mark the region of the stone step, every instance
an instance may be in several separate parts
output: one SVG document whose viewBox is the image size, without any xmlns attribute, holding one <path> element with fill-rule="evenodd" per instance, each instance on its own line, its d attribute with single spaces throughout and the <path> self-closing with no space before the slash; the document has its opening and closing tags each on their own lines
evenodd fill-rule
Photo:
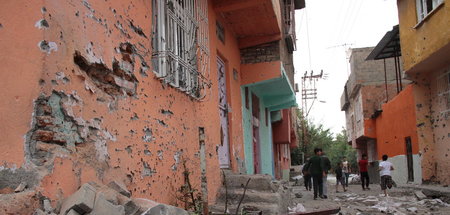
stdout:
<svg viewBox="0 0 450 215">
<path fill-rule="evenodd" d="M 251 203 L 242 203 L 239 210 L 243 210 L 243 207 L 249 206 L 253 208 L 258 208 L 258 210 L 262 211 L 262 215 L 276 215 L 287 214 L 288 210 L 284 213 L 280 213 L 279 205 L 275 204 L 270 204 L 263 202 L 253 202 Z M 225 208 L 224 204 L 217 204 L 215 205 L 210 207 L 209 211 L 214 214 L 215 213 L 223 213 L 225 209 Z M 229 204 L 227 208 L 227 209 L 230 214 L 234 214 L 238 205 L 239 204 Z"/>
<path fill-rule="evenodd" d="M 279 193 L 275 193 L 270 191 L 259 191 L 251 189 L 247 189 L 243 201 L 243 203 L 255 202 L 260 202 L 277 204 L 282 201 L 282 199 Z M 227 199 L 228 203 L 234 204 L 238 204 L 243 195 L 245 189 L 241 188 L 237 188 L 229 189 L 227 190 L 227 194 L 226 196 L 225 190 L 226 189 L 222 187 L 219 191 L 217 202 L 224 203 L 227 195 Z"/>
<path fill-rule="evenodd" d="M 276 191 L 278 190 L 278 186 L 275 182 L 274 184 L 272 178 L 270 175 L 255 175 L 233 174 L 226 174 L 226 185 L 228 189 L 237 188 L 244 188 L 249 178 L 250 179 L 251 179 L 248 185 L 248 189 L 264 191 Z"/>
</svg>

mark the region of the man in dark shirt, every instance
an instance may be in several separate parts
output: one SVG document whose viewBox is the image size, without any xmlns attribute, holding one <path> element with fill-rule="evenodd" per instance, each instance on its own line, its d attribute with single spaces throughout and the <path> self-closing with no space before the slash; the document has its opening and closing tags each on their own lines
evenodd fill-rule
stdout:
<svg viewBox="0 0 450 215">
<path fill-rule="evenodd" d="M 362 158 L 359 162 L 358 161 L 360 173 L 362 185 L 363 190 L 370 190 L 369 185 L 368 165 L 367 155 L 363 153 Z"/>
<path fill-rule="evenodd" d="M 321 157 L 322 151 L 323 150 L 319 148 L 315 148 L 314 151 L 315 155 L 309 159 L 310 166 L 309 171 L 311 175 L 313 180 L 314 200 L 316 200 L 318 195 L 318 193 L 320 198 L 324 198 L 323 195 L 323 182 L 322 177 L 326 175 L 325 174 Z"/>
<path fill-rule="evenodd" d="M 327 198 L 328 191 L 327 188 L 327 178 L 328 172 L 331 168 L 331 163 L 327 156 L 326 157 L 325 152 L 322 151 L 322 157 L 321 155 L 322 163 L 323 170 L 325 173 L 322 180 L 323 184 L 323 196 L 326 200 Z"/>
</svg>

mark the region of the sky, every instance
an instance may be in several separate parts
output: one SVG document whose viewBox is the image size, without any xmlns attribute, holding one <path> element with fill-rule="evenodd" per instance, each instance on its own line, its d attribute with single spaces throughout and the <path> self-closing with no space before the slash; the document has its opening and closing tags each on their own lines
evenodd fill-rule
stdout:
<svg viewBox="0 0 450 215">
<path fill-rule="evenodd" d="M 300 91 L 297 95 L 297 104 L 302 107 L 301 86 L 303 74 L 307 71 L 318 75 L 322 69 L 326 77 L 317 81 L 317 101 L 308 100 L 308 118 L 317 124 L 323 124 L 324 128 L 329 128 L 334 133 L 340 133 L 345 124 L 345 112 L 340 111 L 340 98 L 350 72 L 347 55 L 347 49 L 352 48 L 368 47 L 375 46 L 380 41 L 386 32 L 392 30 L 393 26 L 398 24 L 398 18 L 396 0 L 306 0 L 306 8 L 296 11 L 296 22 L 297 50 L 294 54 L 295 80 L 299 85 Z"/>
</svg>

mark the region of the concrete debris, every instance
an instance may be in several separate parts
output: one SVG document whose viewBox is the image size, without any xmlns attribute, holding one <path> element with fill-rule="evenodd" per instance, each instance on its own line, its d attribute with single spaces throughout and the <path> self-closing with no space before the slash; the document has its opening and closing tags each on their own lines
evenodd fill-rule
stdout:
<svg viewBox="0 0 450 215">
<path fill-rule="evenodd" d="M 415 207 L 411 207 L 406 209 L 408 210 L 406 211 L 415 213 L 419 210 Z"/>
<path fill-rule="evenodd" d="M 427 197 L 423 192 L 419 190 L 420 191 L 415 191 L 414 193 L 418 200 L 422 200 L 427 198 Z"/>
<path fill-rule="evenodd" d="M 149 209 L 144 213 L 141 215 L 189 215 L 189 213 L 183 209 L 168 205 L 163 204 L 159 204 L 159 205 Z"/>
<path fill-rule="evenodd" d="M 15 193 L 22 192 L 27 187 L 27 183 L 25 182 L 21 182 L 14 191 Z"/>
<path fill-rule="evenodd" d="M 115 205 L 111 203 L 105 199 L 104 195 L 100 194 L 98 194 L 97 196 L 96 194 L 95 204 L 91 214 L 96 214 L 120 215 L 125 215 L 125 210 L 123 206 L 121 205 Z"/>
<path fill-rule="evenodd" d="M 79 190 L 69 197 L 64 201 L 61 208 L 60 215 L 65 215 L 72 209 L 81 214 L 83 214 L 91 212 L 94 207 L 94 204 L 96 196 L 96 190 L 92 185 L 88 184 L 83 184 Z"/>
<path fill-rule="evenodd" d="M 112 181 L 106 186 L 97 184 L 92 182 L 83 184 L 79 190 L 67 198 L 62 204 L 60 215 L 76 215 L 81 214 L 101 215 L 105 214 L 112 215 L 163 215 L 167 214 L 182 215 L 186 215 L 189 213 L 182 209 L 173 206 L 161 204 L 147 199 L 130 199 L 131 194 L 129 190 L 126 189 L 125 185 L 118 181 Z M 45 198 L 44 203 L 44 211 L 40 209 L 38 215 L 48 214 L 52 214 L 53 210 L 50 205 L 49 201 Z"/>
<path fill-rule="evenodd" d="M 108 187 L 114 190 L 127 197 L 130 197 L 131 195 L 131 193 L 127 190 L 125 185 L 121 182 L 116 180 L 115 181 L 111 181 L 108 185 Z"/>
<path fill-rule="evenodd" d="M 81 215 L 79 213 L 72 209 L 65 215 Z"/>
<path fill-rule="evenodd" d="M 298 204 L 294 207 L 293 208 L 289 207 L 289 211 L 290 215 L 292 213 L 302 212 L 306 212 L 306 210 L 304 206 L 300 203 L 296 203 Z"/>
<path fill-rule="evenodd" d="M 45 212 L 48 213 L 53 212 L 54 210 L 52 206 L 51 205 L 50 200 L 46 199 L 44 199 L 43 202 L 43 207 Z"/>
</svg>

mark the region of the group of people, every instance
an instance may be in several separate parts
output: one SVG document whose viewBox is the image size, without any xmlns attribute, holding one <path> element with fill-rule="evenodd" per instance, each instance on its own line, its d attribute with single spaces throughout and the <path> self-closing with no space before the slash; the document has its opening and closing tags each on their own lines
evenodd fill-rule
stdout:
<svg viewBox="0 0 450 215">
<path fill-rule="evenodd" d="M 302 171 L 304 179 L 304 183 L 306 190 L 311 191 L 311 187 L 313 190 L 315 201 L 317 198 L 328 199 L 327 180 L 328 173 L 331 171 L 331 163 L 330 161 L 321 148 L 315 148 L 314 153 L 315 155 L 308 159 L 308 160 L 303 167 Z M 337 194 L 339 185 L 340 183 L 345 193 L 348 187 L 348 182 L 350 174 L 350 165 L 346 157 L 343 157 L 341 161 L 336 164 L 334 171 L 336 178 L 336 192 Z M 387 188 L 391 189 L 392 185 L 391 171 L 394 170 L 392 163 L 388 161 L 387 162 L 388 156 L 383 154 L 378 170 L 380 173 L 381 179 L 380 186 L 386 197 L 387 195 Z M 364 190 L 370 190 L 369 185 L 368 165 L 369 165 L 367 154 L 363 154 L 361 159 L 358 162 L 362 188 Z"/>
</svg>

